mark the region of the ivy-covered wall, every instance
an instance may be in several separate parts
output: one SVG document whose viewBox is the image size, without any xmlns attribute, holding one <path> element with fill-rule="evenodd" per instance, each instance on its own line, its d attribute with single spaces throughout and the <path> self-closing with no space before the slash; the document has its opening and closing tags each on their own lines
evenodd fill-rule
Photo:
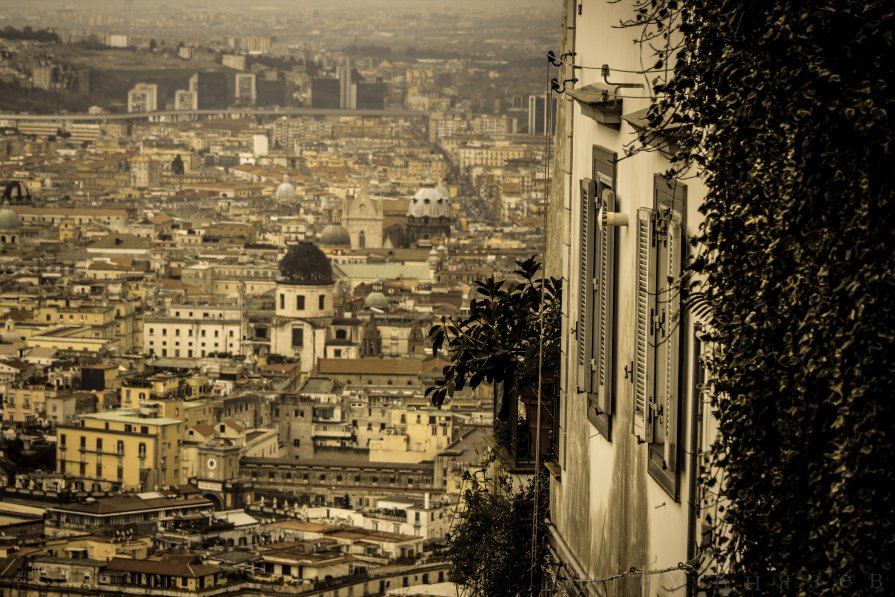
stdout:
<svg viewBox="0 0 895 597">
<path fill-rule="evenodd" d="M 706 218 L 692 280 L 701 279 L 691 300 L 707 307 L 718 349 L 710 365 L 720 436 L 710 464 L 723 475 L 722 487 L 708 486 L 708 497 L 720 489 L 729 500 L 713 539 L 714 564 L 728 571 L 738 593 L 759 590 L 761 594 L 872 594 L 881 586 L 893 591 L 895 554 L 893 436 L 895 421 L 893 326 L 895 245 L 893 127 L 895 5 L 890 1 L 819 0 L 799 3 L 776 1 L 663 0 L 643 3 L 642 21 L 659 31 L 672 25 L 684 34 L 673 73 L 653 114 L 655 126 L 678 127 L 678 168 L 701 164 L 710 191 L 702 209 Z"/>
</svg>

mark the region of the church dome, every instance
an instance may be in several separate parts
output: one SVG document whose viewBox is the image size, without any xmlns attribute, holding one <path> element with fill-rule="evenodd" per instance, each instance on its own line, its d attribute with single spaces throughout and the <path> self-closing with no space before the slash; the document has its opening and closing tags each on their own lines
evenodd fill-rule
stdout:
<svg viewBox="0 0 895 597">
<path fill-rule="evenodd" d="M 294 186 L 289 182 L 289 178 L 286 174 L 282 183 L 278 186 L 274 196 L 275 201 L 288 202 L 296 199 L 296 191 Z"/>
<path fill-rule="evenodd" d="M 350 234 L 346 228 L 340 224 L 328 224 L 323 230 L 320 237 L 320 244 L 332 246 L 350 246 L 351 242 Z"/>
<path fill-rule="evenodd" d="M 279 264 L 279 276 L 278 283 L 294 285 L 328 285 L 334 283 L 332 266 L 324 253 L 316 246 L 309 242 L 303 242 L 291 246 Z"/>
<path fill-rule="evenodd" d="M 19 229 L 21 225 L 20 218 L 12 208 L 4 208 L 0 210 L 0 231 L 7 231 Z"/>
<path fill-rule="evenodd" d="M 444 187 L 429 186 L 425 186 L 416 193 L 411 200 L 408 209 L 407 217 L 420 218 L 424 217 L 435 218 L 451 218 L 451 198 L 449 193 Z"/>
<path fill-rule="evenodd" d="M 387 309 L 389 303 L 387 298 L 382 291 L 382 283 L 377 277 L 372 284 L 372 290 L 365 299 L 365 306 L 368 308 Z"/>
</svg>

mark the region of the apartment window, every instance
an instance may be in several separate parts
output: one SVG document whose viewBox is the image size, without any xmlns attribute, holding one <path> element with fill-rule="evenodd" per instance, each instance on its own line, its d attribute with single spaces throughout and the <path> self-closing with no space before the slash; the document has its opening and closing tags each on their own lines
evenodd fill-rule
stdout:
<svg viewBox="0 0 895 597">
<path fill-rule="evenodd" d="M 280 309 L 285 309 L 285 295 L 284 293 L 280 293 L 279 298 L 279 303 Z"/>
<path fill-rule="evenodd" d="M 86 436 L 80 436 L 79 440 L 80 446 L 81 449 L 86 448 Z"/>
<path fill-rule="evenodd" d="M 120 440 L 117 442 L 117 446 L 116 450 L 119 457 L 122 457 L 124 454 L 124 442 Z"/>
<path fill-rule="evenodd" d="M 215 330 L 214 332 L 214 336 L 215 338 L 219 338 L 219 330 Z"/>
<path fill-rule="evenodd" d="M 150 327 L 149 330 L 149 335 L 154 335 L 154 328 Z"/>
<path fill-rule="evenodd" d="M 80 462 L 79 465 L 79 473 L 82 477 L 86 475 L 86 462 Z"/>
<path fill-rule="evenodd" d="M 299 310 L 304 310 L 305 308 L 305 296 L 301 295 L 297 295 L 296 298 L 296 309 Z"/>
<path fill-rule="evenodd" d="M 138 456 L 141 460 L 146 458 L 146 444 L 141 442 L 138 447 Z"/>
<path fill-rule="evenodd" d="M 103 448 L 103 439 L 101 438 L 97 438 L 96 441 L 96 450 L 97 452 L 101 452 Z"/>
<path fill-rule="evenodd" d="M 673 499 L 678 500 L 678 477 L 680 394 L 680 366 L 682 313 L 680 307 L 680 274 L 683 261 L 686 202 L 686 187 L 679 183 L 670 183 L 658 174 L 654 176 L 654 208 L 639 208 L 636 226 L 637 240 L 634 383 L 634 434 L 649 445 L 648 472 Z"/>
<path fill-rule="evenodd" d="M 581 183 L 580 254 L 579 258 L 578 315 L 578 329 L 583 331 L 577 335 L 578 391 L 586 395 L 588 420 L 607 441 L 611 441 L 611 417 L 614 407 L 613 395 L 614 318 L 613 314 L 616 292 L 615 284 L 616 240 L 615 226 L 601 226 L 597 220 L 601 212 L 612 213 L 617 211 L 615 188 L 617 154 L 603 147 L 593 146 L 592 167 L 593 179 L 586 179 Z"/>
<path fill-rule="evenodd" d="M 102 462 L 98 460 L 96 463 L 95 470 L 97 479 L 98 478 L 102 478 L 103 473 Z"/>
<path fill-rule="evenodd" d="M 162 328 L 162 334 L 163 336 L 167 336 L 167 328 Z"/>
<path fill-rule="evenodd" d="M 293 439 L 293 447 L 300 447 L 300 439 Z"/>
<path fill-rule="evenodd" d="M 325 295 L 321 294 L 318 298 L 318 308 L 321 310 L 325 309 L 326 299 Z"/>
<path fill-rule="evenodd" d="M 182 331 L 178 328 L 176 329 L 175 330 L 175 336 L 179 337 L 180 335 L 180 331 Z"/>
<path fill-rule="evenodd" d="M 292 347 L 300 347 L 304 345 L 304 337 L 302 328 L 297 327 L 292 329 Z"/>
<path fill-rule="evenodd" d="M 60 440 L 59 438 L 60 447 L 65 447 L 66 445 L 66 434 L 60 434 Z"/>
</svg>

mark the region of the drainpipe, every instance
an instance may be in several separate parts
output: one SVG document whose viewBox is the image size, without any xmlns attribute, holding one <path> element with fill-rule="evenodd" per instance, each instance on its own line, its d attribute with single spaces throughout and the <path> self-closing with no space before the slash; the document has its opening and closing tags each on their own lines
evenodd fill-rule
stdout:
<svg viewBox="0 0 895 597">
<path fill-rule="evenodd" d="M 687 561 L 693 560 L 698 554 L 696 532 L 698 519 L 700 515 L 700 501 L 697 495 L 698 487 L 698 477 L 700 473 L 698 453 L 700 444 L 703 407 L 701 397 L 701 392 L 698 392 L 690 413 L 689 469 L 689 481 L 688 498 L 689 504 L 687 526 Z M 702 342 L 697 338 L 694 344 L 694 361 L 697 372 L 694 376 L 694 381 L 698 384 L 704 383 L 700 361 L 702 349 Z M 687 579 L 687 597 L 693 597 L 697 594 L 698 582 L 696 575 L 688 572 Z"/>
</svg>

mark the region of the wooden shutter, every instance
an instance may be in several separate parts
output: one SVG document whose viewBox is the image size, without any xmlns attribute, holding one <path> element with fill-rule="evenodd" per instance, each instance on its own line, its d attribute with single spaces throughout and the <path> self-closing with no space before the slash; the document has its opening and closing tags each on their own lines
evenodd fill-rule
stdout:
<svg viewBox="0 0 895 597">
<path fill-rule="evenodd" d="M 641 440 L 649 442 L 653 440 L 652 427 L 650 419 L 651 406 L 654 401 L 653 375 L 655 338 L 654 334 L 655 262 L 654 256 L 655 244 L 653 209 L 639 208 L 637 216 L 636 291 L 635 302 L 635 333 L 633 433 Z"/>
<path fill-rule="evenodd" d="M 661 404 L 664 415 L 664 458 L 666 466 L 670 471 L 675 471 L 677 467 L 678 427 L 679 420 L 680 338 L 681 311 L 680 306 L 680 284 L 682 240 L 680 213 L 672 212 L 666 231 L 666 243 L 663 278 L 661 282 L 663 286 L 660 290 L 664 315 L 663 337 L 659 339 L 664 355 L 664 370 L 662 374 Z"/>
<path fill-rule="evenodd" d="M 578 316 L 576 336 L 577 346 L 577 382 L 579 392 L 592 393 L 592 378 L 591 369 L 593 338 L 593 298 L 594 278 L 595 222 L 596 218 L 594 197 L 595 193 L 595 185 L 593 180 L 586 178 L 581 181 L 580 198 L 580 225 L 579 229 L 580 241 L 578 295 Z"/>
<path fill-rule="evenodd" d="M 658 211 L 662 229 L 657 231 L 657 237 L 661 242 L 657 249 L 658 265 L 656 358 L 657 362 L 656 398 L 661 428 L 664 467 L 670 472 L 676 472 L 678 467 L 678 457 L 680 414 L 680 368 L 682 312 L 680 297 L 681 274 L 683 262 L 685 224 L 686 186 L 676 181 L 671 182 L 657 174 L 654 178 L 655 207 Z"/>
<path fill-rule="evenodd" d="M 602 226 L 599 233 L 598 284 L 598 292 L 596 312 L 597 346 L 595 380 L 598 407 L 606 415 L 612 414 L 613 403 L 611 396 L 613 385 L 614 326 L 615 278 L 615 242 L 616 230 L 614 226 Z M 616 197 L 613 190 L 606 188 L 601 191 L 600 208 L 606 212 L 616 212 Z"/>
</svg>

